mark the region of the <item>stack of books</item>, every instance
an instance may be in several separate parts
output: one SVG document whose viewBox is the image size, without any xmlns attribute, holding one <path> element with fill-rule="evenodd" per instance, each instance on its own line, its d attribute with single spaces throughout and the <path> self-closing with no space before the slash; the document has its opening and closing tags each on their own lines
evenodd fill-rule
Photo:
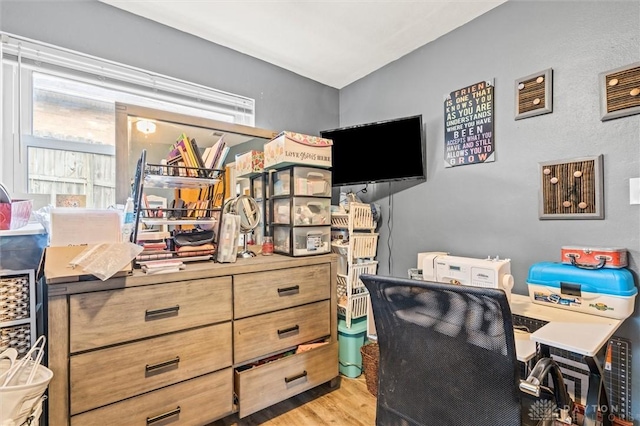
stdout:
<svg viewBox="0 0 640 426">
<path fill-rule="evenodd" d="M 173 253 L 168 249 L 166 241 L 170 237 L 170 233 L 166 231 L 147 231 L 138 233 L 137 238 L 137 243 L 143 247 L 142 252 L 135 257 L 138 264 L 142 263 L 140 262 L 163 259 L 169 259 L 173 257 Z"/>
<path fill-rule="evenodd" d="M 226 144 L 224 140 L 224 135 L 212 146 L 207 148 L 201 152 L 194 138 L 190 138 L 183 132 L 172 147 L 166 159 L 169 167 L 169 174 L 190 177 L 216 177 L 223 165 L 230 148 Z"/>
</svg>

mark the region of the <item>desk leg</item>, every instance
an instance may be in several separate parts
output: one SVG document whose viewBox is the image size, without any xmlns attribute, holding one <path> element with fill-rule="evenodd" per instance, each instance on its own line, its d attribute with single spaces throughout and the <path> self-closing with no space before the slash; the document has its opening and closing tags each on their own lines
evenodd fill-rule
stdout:
<svg viewBox="0 0 640 426">
<path fill-rule="evenodd" d="M 590 370 L 587 398 L 584 416 L 583 426 L 596 426 L 598 408 L 601 408 L 602 420 L 602 426 L 611 426 L 612 422 L 609 416 L 611 413 L 610 407 L 604 384 L 604 380 L 602 368 L 602 364 L 598 355 L 594 357 L 583 357 Z"/>
</svg>

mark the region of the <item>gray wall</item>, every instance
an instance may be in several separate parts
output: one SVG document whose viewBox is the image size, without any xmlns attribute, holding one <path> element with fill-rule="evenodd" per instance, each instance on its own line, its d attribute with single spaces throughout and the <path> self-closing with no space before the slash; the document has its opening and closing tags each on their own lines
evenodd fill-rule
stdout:
<svg viewBox="0 0 640 426">
<path fill-rule="evenodd" d="M 0 30 L 185 80 L 256 99 L 256 126 L 277 131 L 288 130 L 315 135 L 322 129 L 338 127 L 338 90 L 254 58 L 129 13 L 94 0 L 54 0 L 42 1 L 0 0 Z"/>
<path fill-rule="evenodd" d="M 371 185 L 362 198 L 382 204 L 384 223 L 380 229 L 379 256 L 379 273 L 406 276 L 408 268 L 416 267 L 416 253 L 422 251 L 447 251 L 455 255 L 479 257 L 496 256 L 511 258 L 516 292 L 525 295 L 528 268 L 538 261 L 560 261 L 560 248 L 564 245 L 627 247 L 630 257 L 630 266 L 637 280 L 640 262 L 640 205 L 629 205 L 629 178 L 640 177 L 640 115 L 600 122 L 598 73 L 640 61 L 640 2 L 510 1 L 475 20 L 356 82 L 340 90 L 340 125 L 345 126 L 422 113 L 426 129 L 428 178 L 426 182 Z M 605 220 L 538 220 L 539 162 L 560 160 L 604 154 L 604 174 Z M 487 79 L 495 79 L 495 162 L 444 168 L 444 96 L 452 91 Z M 553 67 L 553 113 L 514 121 L 514 80 Z M 636 351 L 640 351 L 640 310 L 636 299 L 636 314 L 624 323 L 618 334 L 631 339 Z M 636 419 L 640 419 L 640 380 L 636 380 L 633 407 Z M 392 196 L 392 231 L 387 230 L 389 192 Z M 636 356 L 632 369 L 640 373 L 640 356 Z M 391 270 L 388 260 L 391 251 Z"/>
</svg>

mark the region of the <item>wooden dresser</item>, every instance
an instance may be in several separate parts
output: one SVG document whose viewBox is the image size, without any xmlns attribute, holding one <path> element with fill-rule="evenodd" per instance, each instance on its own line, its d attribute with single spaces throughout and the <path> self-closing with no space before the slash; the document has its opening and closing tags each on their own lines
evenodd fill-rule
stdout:
<svg viewBox="0 0 640 426">
<path fill-rule="evenodd" d="M 138 271 L 129 277 L 56 284 L 48 284 L 48 364 L 55 374 L 49 388 L 49 425 L 205 425 L 235 412 L 243 417 L 323 383 L 333 381 L 338 375 L 338 358 L 336 296 L 336 256 L 326 255 L 297 258 L 276 255 L 239 260 L 233 264 L 192 263 L 183 272 L 147 276 Z M 323 343 L 305 351 L 297 350 L 300 344 Z"/>
</svg>

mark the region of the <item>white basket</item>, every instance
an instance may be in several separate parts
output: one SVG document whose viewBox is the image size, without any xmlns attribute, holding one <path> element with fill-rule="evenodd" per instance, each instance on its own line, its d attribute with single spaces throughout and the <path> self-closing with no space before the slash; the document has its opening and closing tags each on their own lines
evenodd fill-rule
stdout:
<svg viewBox="0 0 640 426">
<path fill-rule="evenodd" d="M 349 205 L 349 213 L 332 213 L 331 218 L 331 225 L 335 228 L 347 228 L 363 230 L 363 229 L 370 230 L 374 230 L 376 225 L 373 219 L 373 215 L 369 204 L 351 202 Z"/>
<path fill-rule="evenodd" d="M 331 223 L 332 227 L 339 228 L 348 228 L 349 218 L 348 214 L 342 213 L 332 213 L 331 216 Z"/>
<path fill-rule="evenodd" d="M 353 247 L 352 258 L 372 258 L 376 256 L 377 249 L 378 233 L 360 233 L 358 234 L 353 234 L 350 238 L 350 243 Z"/>
<path fill-rule="evenodd" d="M 33 417 L 30 424 L 35 424 L 33 420 L 37 421 L 41 413 L 41 408 L 44 397 L 43 396 L 53 376 L 53 372 L 45 366 L 38 364 L 33 368 L 37 368 L 31 384 L 26 384 L 31 368 L 29 367 L 22 370 L 11 382 L 10 386 L 0 387 L 0 425 L 5 426 L 19 426 L 26 422 L 29 417 Z M 8 370 L 11 363 L 3 361 L 0 365 L 0 374 Z"/>
<path fill-rule="evenodd" d="M 377 269 L 378 261 L 371 261 L 364 263 L 356 264 L 352 264 L 348 275 L 351 286 L 352 291 L 362 290 L 363 289 L 366 291 L 364 284 L 360 279 L 360 275 L 365 274 L 376 275 Z"/>
<path fill-rule="evenodd" d="M 349 204 L 349 214 L 351 218 L 352 222 L 352 229 L 375 229 L 375 224 L 373 220 L 373 216 L 370 204 L 359 203 L 355 203 L 353 202 Z"/>
<path fill-rule="evenodd" d="M 347 328 L 350 328 L 352 320 L 363 317 L 367 315 L 368 300 L 369 294 L 364 292 L 363 294 L 353 295 L 348 298 L 348 304 L 345 308 L 345 306 L 338 305 L 338 314 L 345 317 L 345 324 Z"/>
</svg>

